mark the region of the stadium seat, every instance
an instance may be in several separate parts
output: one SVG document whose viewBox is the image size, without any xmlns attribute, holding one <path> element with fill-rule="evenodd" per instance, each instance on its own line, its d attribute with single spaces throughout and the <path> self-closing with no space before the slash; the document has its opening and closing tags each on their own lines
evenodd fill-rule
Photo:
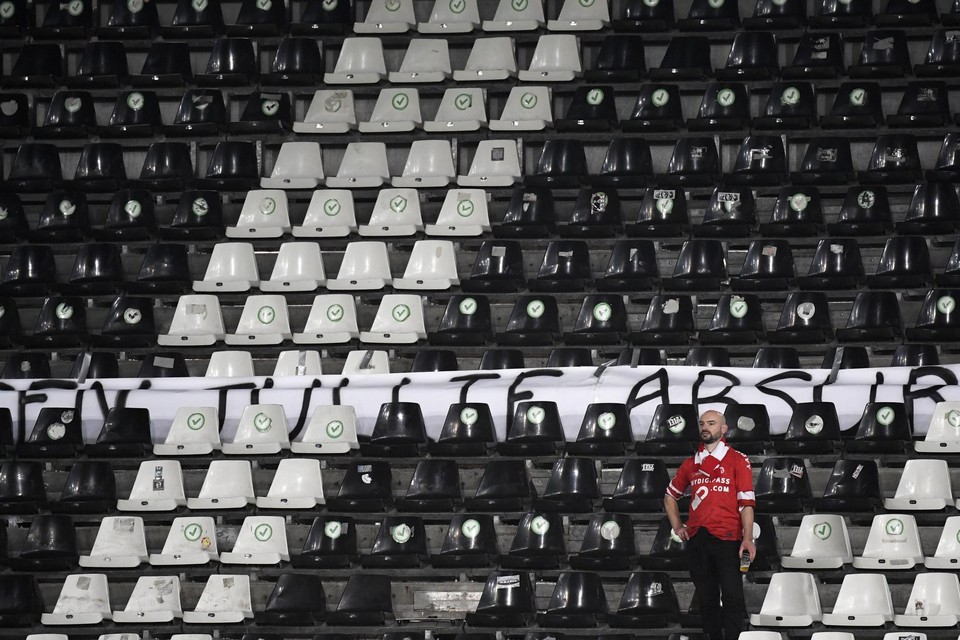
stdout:
<svg viewBox="0 0 960 640">
<path fill-rule="evenodd" d="M 452 510 L 462 502 L 459 471 L 455 460 L 430 459 L 418 461 L 404 498 L 396 500 L 397 508 L 407 511 L 439 512 Z"/>
<path fill-rule="evenodd" d="M 302 225 L 295 225 L 292 229 L 292 236 L 299 238 L 324 237 L 343 237 L 357 231 L 357 224 L 353 196 L 350 191 L 338 189 L 316 189 L 312 195 Z"/>
<path fill-rule="evenodd" d="M 821 621 L 822 615 L 816 577 L 810 573 L 781 573 L 772 574 L 759 614 L 750 615 L 750 624 L 757 626 L 792 627 L 808 627 Z"/>
<path fill-rule="evenodd" d="M 382 43 L 378 37 L 346 37 L 343 42 L 333 72 L 327 72 L 324 76 L 324 82 L 329 85 L 350 85 L 373 84 L 378 82 L 386 77 L 387 73 Z"/>
<path fill-rule="evenodd" d="M 225 331 L 218 298 L 214 295 L 186 295 L 180 297 L 169 331 L 166 335 L 158 335 L 157 340 L 159 345 L 164 346 L 183 345 L 211 345 L 225 338 Z"/>
<path fill-rule="evenodd" d="M 493 516 L 480 514 L 476 515 L 456 514 L 451 520 L 439 554 L 431 556 L 431 564 L 435 567 L 484 567 L 491 566 L 499 556 L 498 539 L 495 529 Z"/>
<path fill-rule="evenodd" d="M 805 515 L 800 523 L 796 539 L 790 554 L 781 557 L 781 565 L 788 569 L 841 569 L 844 565 L 853 563 L 853 553 L 846 522 L 841 514 L 824 513 Z"/>
<path fill-rule="evenodd" d="M 960 450 L 960 437 L 957 433 L 957 429 L 960 424 L 960 404 L 954 402 L 942 401 L 937 402 L 930 420 L 924 439 L 920 441 L 914 442 L 914 449 L 919 453 L 952 453 Z"/>
<path fill-rule="evenodd" d="M 700 291 L 715 290 L 719 288 L 721 282 L 727 280 L 726 253 L 724 246 L 719 240 L 701 239 L 693 239 L 684 242 L 677 257 L 672 276 L 661 280 L 664 289 L 670 291 Z"/>
<path fill-rule="evenodd" d="M 254 616 L 258 624 L 293 626 L 307 626 L 322 623 L 325 616 L 326 602 L 323 586 L 319 576 L 293 573 L 283 573 L 278 578 L 267 600 L 264 610 L 255 612 Z"/>
<path fill-rule="evenodd" d="M 112 611 L 112 621 L 119 623 L 149 623 L 160 624 L 172 622 L 183 615 L 180 593 L 180 579 L 175 576 L 141 576 L 137 581 L 122 611 Z"/>
<path fill-rule="evenodd" d="M 893 620 L 894 612 L 888 584 L 885 575 L 854 573 L 845 575 L 831 613 L 822 615 L 823 625 L 830 626 L 880 627 Z"/>
<path fill-rule="evenodd" d="M 194 81 L 201 86 L 243 86 L 251 84 L 259 76 L 259 67 L 254 40 L 248 38 L 229 37 L 216 39 L 213 44 L 203 73 L 194 74 Z"/>
<path fill-rule="evenodd" d="M 862 555 L 854 557 L 853 564 L 854 569 L 909 570 L 923 561 L 923 553 L 920 543 L 919 531 L 914 516 L 902 514 L 882 514 L 874 517 Z"/>
<path fill-rule="evenodd" d="M 854 78 L 861 77 L 877 77 L 882 78 L 901 77 L 909 73 L 912 68 L 904 31 L 894 30 L 878 30 L 867 31 L 857 64 L 849 65 L 848 70 L 849 75 Z"/>
<path fill-rule="evenodd" d="M 651 420 L 643 441 L 638 441 L 636 449 L 639 454 L 674 455 L 681 455 L 689 453 L 699 441 L 699 421 L 695 406 L 690 404 L 679 404 L 663 403 L 657 407 Z"/>
<path fill-rule="evenodd" d="M 505 568 L 522 569 L 555 569 L 559 567 L 561 558 L 565 560 L 567 556 L 562 516 L 556 513 L 527 512 L 520 520 L 508 552 L 500 556 L 500 566 Z"/>
<path fill-rule="evenodd" d="M 682 127 L 684 122 L 682 113 L 679 86 L 674 84 L 649 83 L 644 85 L 639 92 L 637 100 L 629 118 L 620 122 L 620 127 L 624 132 L 645 131 L 672 131 Z"/>
<path fill-rule="evenodd" d="M 13 570 L 33 573 L 60 571 L 69 571 L 78 563 L 78 554 L 75 527 L 70 515 L 43 514 L 34 517 L 30 524 L 29 529 L 18 550 L 13 552 L 6 560 Z"/>
<path fill-rule="evenodd" d="M 176 456 L 197 455 L 208 455 L 221 449 L 219 426 L 218 411 L 212 407 L 181 406 L 177 411 L 163 443 L 158 443 L 153 446 L 154 455 Z"/>
<path fill-rule="evenodd" d="M 534 621 L 537 610 L 534 588 L 529 573 L 524 571 L 493 571 L 488 576 L 475 611 L 467 613 L 465 617 L 467 624 L 472 626 L 505 628 L 510 627 L 525 627 Z M 504 588 L 508 585 L 513 588 Z"/>
<path fill-rule="evenodd" d="M 208 516 L 192 516 L 179 517 L 172 520 L 168 533 L 160 553 L 152 553 L 149 557 L 150 566 L 179 566 L 204 565 L 219 559 L 216 530 L 213 518 Z"/>
<path fill-rule="evenodd" d="M 104 461 L 95 461 L 79 460 L 71 466 L 58 499 L 51 501 L 49 508 L 55 513 L 108 513 L 116 502 L 116 483 L 110 462 Z M 0 477 L 4 473 L 0 468 Z"/>
<path fill-rule="evenodd" d="M 254 504 L 255 498 L 251 466 L 249 462 L 237 460 L 214 460 L 210 462 L 197 498 L 187 498 L 187 507 L 192 510 L 231 509 L 244 509 L 247 505 Z"/>
<path fill-rule="evenodd" d="M 333 625 L 359 625 L 368 626 L 384 624 L 387 618 L 392 618 L 394 614 L 391 593 L 391 578 L 384 575 L 357 574 L 349 576 L 336 609 L 327 613 L 327 623 Z"/>
<path fill-rule="evenodd" d="M 367 464 L 354 464 L 348 467 L 340 488 L 336 496 L 328 498 L 327 503 L 328 509 L 332 511 L 382 511 L 393 503 L 391 475 L 390 465 L 384 461 L 373 461 Z"/>
<path fill-rule="evenodd" d="M 317 516 L 313 521 L 305 540 L 301 553 L 291 556 L 292 565 L 297 568 L 345 568 L 358 561 L 356 528 L 352 516 Z"/>
<path fill-rule="evenodd" d="M 392 515 L 383 517 L 369 554 L 360 556 L 361 565 L 367 568 L 417 568 L 427 558 L 426 535 L 422 517 L 407 515 Z"/>
<path fill-rule="evenodd" d="M 807 127 L 818 122 L 818 116 L 813 85 L 808 82 L 797 82 L 781 81 L 773 84 L 765 104 L 759 115 L 753 119 L 753 124 L 756 129 L 790 129 Z M 771 1 L 769 6 L 777 6 Z M 788 1 L 784 6 L 790 6 Z"/>
<path fill-rule="evenodd" d="M 645 569 L 669 571 L 682 570 L 687 567 L 686 554 L 687 541 L 682 541 L 674 532 L 668 518 L 662 517 L 652 543 L 649 554 L 640 556 L 640 565 Z"/>
<path fill-rule="evenodd" d="M 90 553 L 79 557 L 80 566 L 86 568 L 134 568 L 148 561 L 148 555 L 145 536 L 143 519 L 135 516 L 121 516 L 119 517 L 106 517 L 102 520 Z"/>
<path fill-rule="evenodd" d="M 894 497 L 884 499 L 884 509 L 897 511 L 902 510 L 918 511 L 927 510 L 943 510 L 946 506 L 955 504 L 946 460 L 912 459 L 906 461 Z"/>
<path fill-rule="evenodd" d="M 940 569 L 953 570 L 960 562 L 960 516 L 950 516 L 944 522 L 934 554 L 925 557 L 924 564 L 926 568 L 935 570 Z"/>
<path fill-rule="evenodd" d="M 659 279 L 659 271 L 654 244 L 648 240 L 617 240 L 614 245 L 605 271 L 602 276 L 596 279 L 595 284 L 598 291 L 627 291 L 644 289 L 648 288 Z"/>
<path fill-rule="evenodd" d="M 631 573 L 615 613 L 611 613 L 608 617 L 610 625 L 615 628 L 650 628 L 667 627 L 679 618 L 679 606 L 673 584 L 669 574 L 660 572 L 642 571 Z"/>
<path fill-rule="evenodd" d="M 649 74 L 652 79 L 659 80 L 671 79 L 682 80 L 699 80 L 712 76 L 713 70 L 710 55 L 709 41 L 701 36 L 675 36 L 670 39 L 659 67 L 649 69 Z"/>
<path fill-rule="evenodd" d="M 687 128 L 692 131 L 709 130 L 733 130 L 740 129 L 750 120 L 749 97 L 746 86 L 741 83 L 734 83 L 726 82 L 720 83 L 714 82 L 708 84 L 701 100 L 696 117 L 686 120 Z"/>
<path fill-rule="evenodd" d="M 572 554 L 569 560 L 571 567 L 575 569 L 600 570 L 620 569 L 636 565 L 636 552 L 632 520 L 627 514 L 616 514 L 594 513 L 587 525 L 578 554 Z"/>
<path fill-rule="evenodd" d="M 600 483 L 595 462 L 587 458 L 566 457 L 555 461 L 549 478 L 541 496 L 535 503 L 535 507 L 547 511 L 569 513 L 589 513 L 593 511 L 594 504 L 600 501 Z"/>
<path fill-rule="evenodd" d="M 829 311 L 829 306 L 826 295 L 822 290 L 814 292 L 792 292 L 788 294 L 775 330 L 768 333 L 770 341 L 776 343 L 794 343 L 823 342 L 832 338 L 834 333 Z"/>
<path fill-rule="evenodd" d="M 517 78 L 524 82 L 569 82 L 582 75 L 581 53 L 578 39 L 573 34 L 545 34 L 539 38 L 528 70 L 518 70 Z"/>
<path fill-rule="evenodd" d="M 536 491 L 524 461 L 517 459 L 493 459 L 486 463 L 474 497 L 465 499 L 465 507 L 469 510 L 492 511 L 519 511 L 527 507 L 536 497 Z"/>
<path fill-rule="evenodd" d="M 838 445 L 841 436 L 836 407 L 828 402 L 796 403 L 786 429 L 783 440 L 775 440 L 774 449 L 779 453 L 795 454 L 802 453 L 816 454 L 833 452 Z"/>
<path fill-rule="evenodd" d="M 487 123 L 487 116 L 485 95 L 480 88 L 458 88 L 447 89 L 444 93 L 437 111 L 433 120 L 426 120 L 423 124 L 424 130 L 430 133 L 438 133 L 442 131 L 477 131 Z"/>
<path fill-rule="evenodd" d="M 814 500 L 814 505 L 818 510 L 838 512 L 874 512 L 882 502 L 879 480 L 879 473 L 876 462 L 871 460 L 844 459 L 836 462 L 824 490 L 823 497 Z"/>
<path fill-rule="evenodd" d="M 311 292 L 327 283 L 320 250 L 318 244 L 307 242 L 286 242 L 281 245 L 269 280 L 262 280 L 259 284 L 261 291 L 274 293 L 297 292 Z"/>
<path fill-rule="evenodd" d="M 599 575 L 591 572 L 573 571 L 564 571 L 559 574 L 546 609 L 536 616 L 540 626 L 572 628 L 595 627 L 598 623 L 606 619 L 608 609 L 606 595 Z"/>
<path fill-rule="evenodd" d="M 764 461 L 755 484 L 755 492 L 758 511 L 762 513 L 791 512 L 801 511 L 803 506 L 812 499 L 809 476 L 803 460 L 796 458 L 782 458 L 768 457 Z"/>
<path fill-rule="evenodd" d="M 679 296 L 663 294 L 657 294 L 651 299 L 639 332 L 633 332 L 630 337 L 631 341 L 638 344 L 647 345 L 673 344 L 678 345 L 687 344 L 696 329 L 692 299 L 688 296 Z"/>
<path fill-rule="evenodd" d="M 83 450 L 89 455 L 96 457 L 121 457 L 129 459 L 141 458 L 152 449 L 150 411 L 144 408 L 126 407 L 115 406 L 109 409 L 95 443 L 87 444 Z"/>
<path fill-rule="evenodd" d="M 558 302 L 554 296 L 521 295 L 516 298 L 504 332 L 497 332 L 496 339 L 499 345 L 550 345 L 555 343 L 561 334 Z"/>
<path fill-rule="evenodd" d="M 765 328 L 763 323 L 760 299 L 754 294 L 722 294 L 718 302 L 707 329 L 699 331 L 698 338 L 702 344 L 734 344 L 739 343 L 754 344 L 765 336 Z"/>
<path fill-rule="evenodd" d="M 184 493 L 183 478 L 179 461 L 173 460 L 145 461 L 140 464 L 136 478 L 127 499 L 117 500 L 117 509 L 121 511 L 172 511 L 180 507 L 185 507 L 187 503 Z"/>
<path fill-rule="evenodd" d="M 681 138 L 675 144 L 665 175 L 661 176 L 660 180 L 666 184 L 675 185 L 706 186 L 716 182 L 720 173 L 720 162 L 715 141 L 712 137 L 697 136 Z"/>
<path fill-rule="evenodd" d="M 226 575 L 214 574 L 209 576 L 194 610 L 183 612 L 183 622 L 190 624 L 238 624 L 253 618 L 250 578 L 244 574 Z"/>
<path fill-rule="evenodd" d="M 283 516 L 273 516 L 257 515 L 244 518 L 232 550 L 220 553 L 220 563 L 231 565 L 278 565 L 282 562 L 290 560 Z"/>
<path fill-rule="evenodd" d="M 112 619 L 107 578 L 106 574 L 69 574 L 65 579 L 52 613 L 41 614 L 41 623 L 46 626 L 83 625 L 94 625 Z"/>
</svg>

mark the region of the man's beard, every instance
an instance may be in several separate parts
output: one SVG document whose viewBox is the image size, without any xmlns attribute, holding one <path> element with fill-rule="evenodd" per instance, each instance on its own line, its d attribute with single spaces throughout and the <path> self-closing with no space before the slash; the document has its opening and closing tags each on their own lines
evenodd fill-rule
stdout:
<svg viewBox="0 0 960 640">
<path fill-rule="evenodd" d="M 701 440 L 704 444 L 712 444 L 720 439 L 720 436 L 714 436 L 708 432 L 701 432 L 700 436 Z"/>
</svg>

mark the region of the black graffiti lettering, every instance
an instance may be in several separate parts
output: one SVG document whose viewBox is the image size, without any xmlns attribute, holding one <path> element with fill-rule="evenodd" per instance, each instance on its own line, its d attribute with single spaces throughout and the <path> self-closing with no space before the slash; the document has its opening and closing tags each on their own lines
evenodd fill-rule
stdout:
<svg viewBox="0 0 960 640">
<path fill-rule="evenodd" d="M 661 368 L 649 376 L 637 382 L 631 389 L 628 395 L 625 403 L 628 414 L 635 408 L 652 399 L 659 398 L 661 404 L 665 403 L 669 403 L 669 377 L 665 368 Z M 643 388 L 653 380 L 659 382 L 659 389 L 643 396 L 638 395 Z"/>
<path fill-rule="evenodd" d="M 463 382 L 459 396 L 459 403 L 463 404 L 467 403 L 467 399 L 470 387 L 476 383 L 483 380 L 495 380 L 501 378 L 500 374 L 494 373 L 484 373 L 482 374 L 471 374 L 462 376 L 458 376 L 451 378 L 450 382 L 454 383 L 459 382 Z"/>
<path fill-rule="evenodd" d="M 227 408 L 227 401 L 229 392 L 233 390 L 251 390 L 251 400 L 250 404 L 258 404 L 258 396 L 256 386 L 252 383 L 243 383 L 234 385 L 227 385 L 215 388 L 214 390 L 218 391 L 218 417 L 219 421 L 218 430 L 222 430 L 224 424 Z"/>
<path fill-rule="evenodd" d="M 907 382 L 903 389 L 903 396 L 906 410 L 912 421 L 914 417 L 914 400 L 929 399 L 935 402 L 944 402 L 944 397 L 938 392 L 946 386 L 956 386 L 958 382 L 956 375 L 948 368 L 936 366 L 925 366 L 912 369 Z M 943 383 L 920 388 L 914 388 L 922 378 L 933 376 L 940 379 Z"/>
<path fill-rule="evenodd" d="M 692 401 L 695 407 L 702 403 L 719 402 L 728 406 L 740 404 L 735 399 L 727 396 L 727 394 L 732 388 L 741 384 L 740 380 L 730 372 L 718 369 L 716 370 L 711 369 L 700 372 L 692 388 Z M 718 392 L 710 396 L 700 397 L 699 390 L 709 377 L 718 377 L 730 383 Z"/>
<path fill-rule="evenodd" d="M 516 392 L 517 389 L 523 381 L 529 378 L 540 377 L 562 377 L 564 372 L 554 369 L 535 369 L 519 373 L 508 389 L 506 412 L 508 422 L 512 419 L 516 403 L 530 399 L 534 396 L 532 391 L 528 391 Z"/>
<path fill-rule="evenodd" d="M 399 402 L 399 396 L 401 388 L 411 383 L 412 382 L 409 378 L 405 377 L 400 380 L 400 382 L 392 389 L 391 398 L 391 403 L 395 404 Z"/>
<path fill-rule="evenodd" d="M 756 389 L 762 393 L 780 399 L 789 406 L 792 412 L 797 408 L 798 402 L 787 392 L 768 387 L 767 385 L 776 383 L 785 380 L 796 380 L 806 382 L 812 381 L 812 376 L 806 372 L 800 371 L 786 371 L 769 377 L 756 384 Z"/>
<path fill-rule="evenodd" d="M 305 426 L 308 418 L 308 414 L 310 406 L 312 394 L 315 389 L 322 387 L 322 382 L 318 379 L 314 379 L 309 387 L 303 390 L 302 394 L 301 407 L 299 412 L 297 421 L 289 435 L 291 440 L 295 439 L 301 432 Z"/>
<path fill-rule="evenodd" d="M 336 387 L 332 389 L 332 404 L 336 406 L 341 404 L 341 390 L 349 385 L 350 381 L 347 377 L 341 379 L 340 384 Z"/>
</svg>

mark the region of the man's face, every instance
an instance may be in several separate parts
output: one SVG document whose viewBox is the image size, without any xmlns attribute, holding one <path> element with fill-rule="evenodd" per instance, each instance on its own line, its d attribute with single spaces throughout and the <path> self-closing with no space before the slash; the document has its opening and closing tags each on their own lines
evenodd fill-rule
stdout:
<svg viewBox="0 0 960 640">
<path fill-rule="evenodd" d="M 728 429 L 724 418 L 720 413 L 713 411 L 707 411 L 700 417 L 699 424 L 701 441 L 705 444 L 711 444 L 721 439 Z"/>
</svg>

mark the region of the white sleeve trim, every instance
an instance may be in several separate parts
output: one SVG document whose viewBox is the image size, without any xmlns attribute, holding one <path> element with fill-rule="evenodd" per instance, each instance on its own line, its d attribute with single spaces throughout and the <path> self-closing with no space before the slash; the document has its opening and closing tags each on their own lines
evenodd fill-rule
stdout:
<svg viewBox="0 0 960 640">
<path fill-rule="evenodd" d="M 737 492 L 737 500 L 755 500 L 755 494 L 752 490 L 748 492 Z"/>
</svg>

